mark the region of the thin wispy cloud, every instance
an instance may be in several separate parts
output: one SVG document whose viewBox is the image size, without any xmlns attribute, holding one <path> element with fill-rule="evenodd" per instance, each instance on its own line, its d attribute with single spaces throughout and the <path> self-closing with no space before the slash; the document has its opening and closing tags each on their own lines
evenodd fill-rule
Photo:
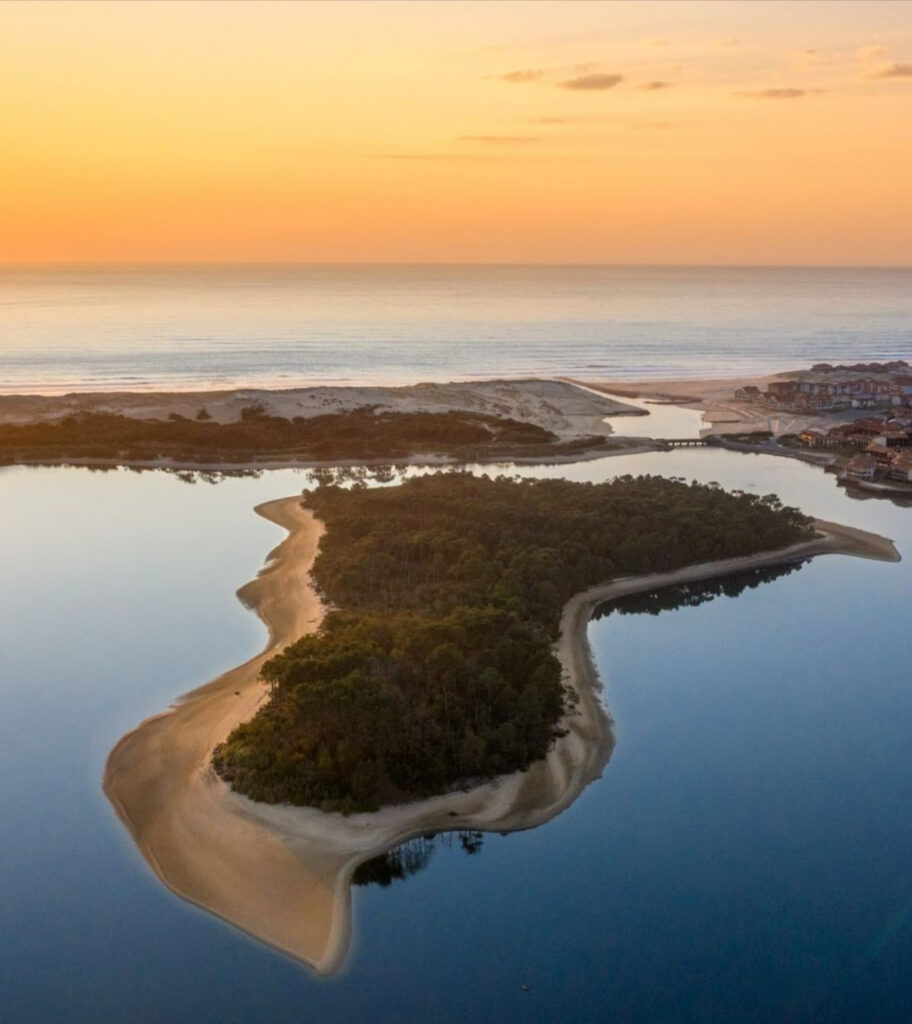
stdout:
<svg viewBox="0 0 912 1024">
<path fill-rule="evenodd" d="M 670 87 L 670 83 L 665 81 L 657 80 L 644 83 L 638 87 L 642 91 L 646 91 L 648 92 L 662 90 Z"/>
<path fill-rule="evenodd" d="M 912 78 L 912 62 L 894 62 L 880 69 L 871 75 L 872 78 L 882 79 L 893 78 Z"/>
<path fill-rule="evenodd" d="M 887 53 L 887 49 L 884 45 L 878 44 L 861 46 L 855 50 L 855 55 L 856 59 L 862 62 L 867 62 L 886 58 Z"/>
<path fill-rule="evenodd" d="M 771 88 L 767 89 L 754 91 L 738 91 L 733 94 L 742 97 L 764 99 L 795 99 L 809 95 L 821 94 L 824 90 L 818 89 L 789 88 Z"/>
<path fill-rule="evenodd" d="M 534 147 L 525 149 L 466 152 L 380 152 L 363 154 L 367 159 L 405 163 L 428 164 L 466 164 L 499 165 L 507 161 L 519 164 L 559 163 L 566 164 L 570 161 L 577 163 L 588 163 L 599 158 L 564 150 L 558 153 L 545 151 Z"/>
<path fill-rule="evenodd" d="M 535 82 L 541 80 L 544 76 L 545 72 L 541 69 L 519 69 L 496 76 L 502 81 L 515 84 L 521 84 Z"/>
<path fill-rule="evenodd" d="M 809 46 L 801 49 L 784 51 L 783 56 L 792 66 L 802 70 L 821 66 L 842 65 L 851 60 L 853 55 L 841 51 L 825 52 Z"/>
<path fill-rule="evenodd" d="M 519 145 L 534 143 L 540 141 L 540 136 L 512 135 L 498 135 L 476 134 L 474 135 L 461 135 L 456 140 L 460 142 L 468 142 L 479 143 L 502 146 Z"/>
<path fill-rule="evenodd" d="M 410 162 L 468 162 L 495 162 L 507 159 L 519 159 L 521 154 L 488 153 L 444 152 L 440 153 L 426 152 L 380 152 L 365 154 L 370 159 Z M 532 159 L 532 154 L 526 154 L 525 159 Z"/>
<path fill-rule="evenodd" d="M 565 80 L 558 83 L 560 88 L 578 91 L 606 91 L 615 87 L 623 80 L 623 76 L 619 74 L 592 73 Z"/>
</svg>

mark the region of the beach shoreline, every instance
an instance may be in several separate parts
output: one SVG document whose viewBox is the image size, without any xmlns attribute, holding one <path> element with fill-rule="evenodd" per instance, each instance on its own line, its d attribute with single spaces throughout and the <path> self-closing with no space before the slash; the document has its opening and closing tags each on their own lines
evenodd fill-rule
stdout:
<svg viewBox="0 0 912 1024">
<path fill-rule="evenodd" d="M 103 789 L 150 867 L 173 892 L 322 974 L 334 973 L 344 961 L 351 938 L 351 878 L 358 865 L 419 834 L 462 829 L 506 832 L 535 827 L 562 813 L 603 770 L 614 747 L 613 720 L 599 698 L 601 683 L 588 643 L 587 627 L 593 608 L 601 602 L 647 590 L 830 553 L 843 553 L 894 561 L 900 559 L 891 542 L 864 531 L 818 522 L 819 538 L 776 551 L 687 567 L 676 572 L 618 579 L 576 595 L 564 608 L 556 651 L 567 683 L 578 694 L 577 703 L 559 724 L 566 730 L 543 759 L 526 770 L 475 787 L 366 814 L 329 814 L 310 808 L 256 803 L 232 791 L 211 769 L 211 750 L 238 724 L 251 718 L 267 695 L 258 673 L 264 661 L 299 636 L 317 629 L 324 611 L 308 577 L 323 529 L 295 496 L 265 503 L 255 511 L 288 532 L 256 579 L 239 589 L 238 597 L 266 623 L 269 639 L 263 652 L 179 700 L 170 710 L 147 720 L 120 740 L 107 759 Z"/>
</svg>

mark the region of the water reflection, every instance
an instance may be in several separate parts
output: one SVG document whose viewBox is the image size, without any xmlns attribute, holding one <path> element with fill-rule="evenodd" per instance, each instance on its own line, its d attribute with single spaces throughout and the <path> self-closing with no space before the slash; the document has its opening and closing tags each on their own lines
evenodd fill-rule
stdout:
<svg viewBox="0 0 912 1024">
<path fill-rule="evenodd" d="M 597 621 L 616 613 L 622 615 L 650 614 L 655 615 L 685 607 L 696 607 L 722 596 L 733 598 L 748 590 L 796 572 L 810 560 L 805 560 L 786 565 L 771 566 L 737 572 L 710 580 L 687 582 L 604 602 L 595 608 L 592 618 Z"/>
<path fill-rule="evenodd" d="M 305 476 L 311 485 L 342 485 L 359 483 L 370 484 L 388 484 L 404 480 L 414 468 L 404 464 L 375 464 L 371 465 L 321 466 L 308 469 Z"/>
<path fill-rule="evenodd" d="M 872 491 L 849 484 L 842 487 L 848 499 L 859 501 L 887 501 L 900 508 L 912 508 L 912 493 L 905 494 L 887 491 Z"/>
<path fill-rule="evenodd" d="M 172 470 L 180 482 L 188 484 L 205 483 L 212 485 L 219 484 L 230 478 L 243 479 L 258 479 L 262 476 L 264 471 L 259 469 L 235 469 L 233 470 Z"/>
<path fill-rule="evenodd" d="M 403 881 L 427 867 L 439 843 L 444 849 L 451 850 L 458 845 L 467 855 L 474 855 L 482 849 L 484 838 L 480 831 L 463 830 L 458 832 L 432 833 L 414 838 L 379 856 L 369 859 L 357 867 L 352 878 L 353 884 L 359 886 L 377 885 L 387 887 L 395 881 Z"/>
</svg>

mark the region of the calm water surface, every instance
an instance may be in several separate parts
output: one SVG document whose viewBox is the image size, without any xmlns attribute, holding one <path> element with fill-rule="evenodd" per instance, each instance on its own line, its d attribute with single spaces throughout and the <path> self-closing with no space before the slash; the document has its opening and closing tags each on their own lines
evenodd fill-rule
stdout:
<svg viewBox="0 0 912 1024">
<path fill-rule="evenodd" d="M 167 474 L 19 468 L 0 470 L 2 595 L 0 621 L 0 878 L 0 1020 L 14 1022 L 390 1022 L 406 1021 L 855 1022 L 912 1020 L 912 637 L 907 624 L 912 565 L 912 516 L 887 502 L 850 500 L 814 467 L 767 457 L 703 450 L 620 458 L 527 472 L 597 480 L 622 472 L 660 472 L 778 494 L 809 511 L 894 536 L 908 560 L 895 566 L 832 555 L 743 595 L 655 615 L 612 615 L 591 624 L 590 635 L 617 724 L 617 749 L 604 775 L 566 813 L 540 830 L 487 838 L 476 855 L 438 843 L 427 867 L 402 883 L 357 889 L 354 949 L 341 975 L 324 981 L 175 898 L 149 874 L 100 791 L 106 753 L 123 732 L 182 692 L 245 658 L 262 644 L 265 631 L 232 595 L 253 574 L 282 533 L 250 512 L 254 503 L 299 490 L 305 481 L 297 471 L 192 487 Z"/>
<path fill-rule="evenodd" d="M 745 268 L 729 267 L 215 265 L 85 266 L 0 267 L 0 393 L 58 393 L 70 390 L 214 389 L 235 386 L 290 386 L 319 383 L 408 383 L 484 377 L 571 374 L 590 379 L 692 377 L 778 371 L 817 362 L 909 358 L 912 353 L 912 268 Z"/>
</svg>

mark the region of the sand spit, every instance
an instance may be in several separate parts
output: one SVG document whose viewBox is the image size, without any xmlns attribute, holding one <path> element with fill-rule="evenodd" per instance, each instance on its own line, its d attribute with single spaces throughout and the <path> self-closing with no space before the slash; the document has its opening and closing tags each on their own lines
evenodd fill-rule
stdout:
<svg viewBox="0 0 912 1024">
<path fill-rule="evenodd" d="M 478 787 L 372 813 L 343 816 L 300 807 L 261 805 L 231 791 L 210 768 L 210 752 L 238 723 L 250 718 L 267 695 L 257 676 L 263 661 L 289 642 L 317 627 L 323 610 L 308 577 L 323 529 L 296 497 L 265 503 L 255 511 L 289 531 L 289 536 L 272 552 L 261 575 L 238 592 L 241 599 L 258 613 L 269 629 L 269 643 L 263 653 L 183 698 L 174 708 L 145 722 L 121 739 L 108 758 L 103 785 L 106 793 L 152 869 L 177 894 L 324 974 L 335 972 L 344 961 L 351 933 L 351 877 L 357 865 L 416 835 L 450 829 L 509 831 L 533 827 L 558 815 L 601 773 L 615 746 L 611 719 L 599 699 L 600 684 L 585 633 L 593 607 L 602 601 L 668 585 L 835 552 L 893 561 L 900 559 L 890 540 L 832 523 L 817 522 L 820 538 L 774 552 L 692 566 L 676 572 L 617 580 L 575 596 L 564 609 L 557 651 L 567 680 L 580 697 L 562 724 L 567 731 L 546 757 L 527 772 L 509 775 Z"/>
</svg>

